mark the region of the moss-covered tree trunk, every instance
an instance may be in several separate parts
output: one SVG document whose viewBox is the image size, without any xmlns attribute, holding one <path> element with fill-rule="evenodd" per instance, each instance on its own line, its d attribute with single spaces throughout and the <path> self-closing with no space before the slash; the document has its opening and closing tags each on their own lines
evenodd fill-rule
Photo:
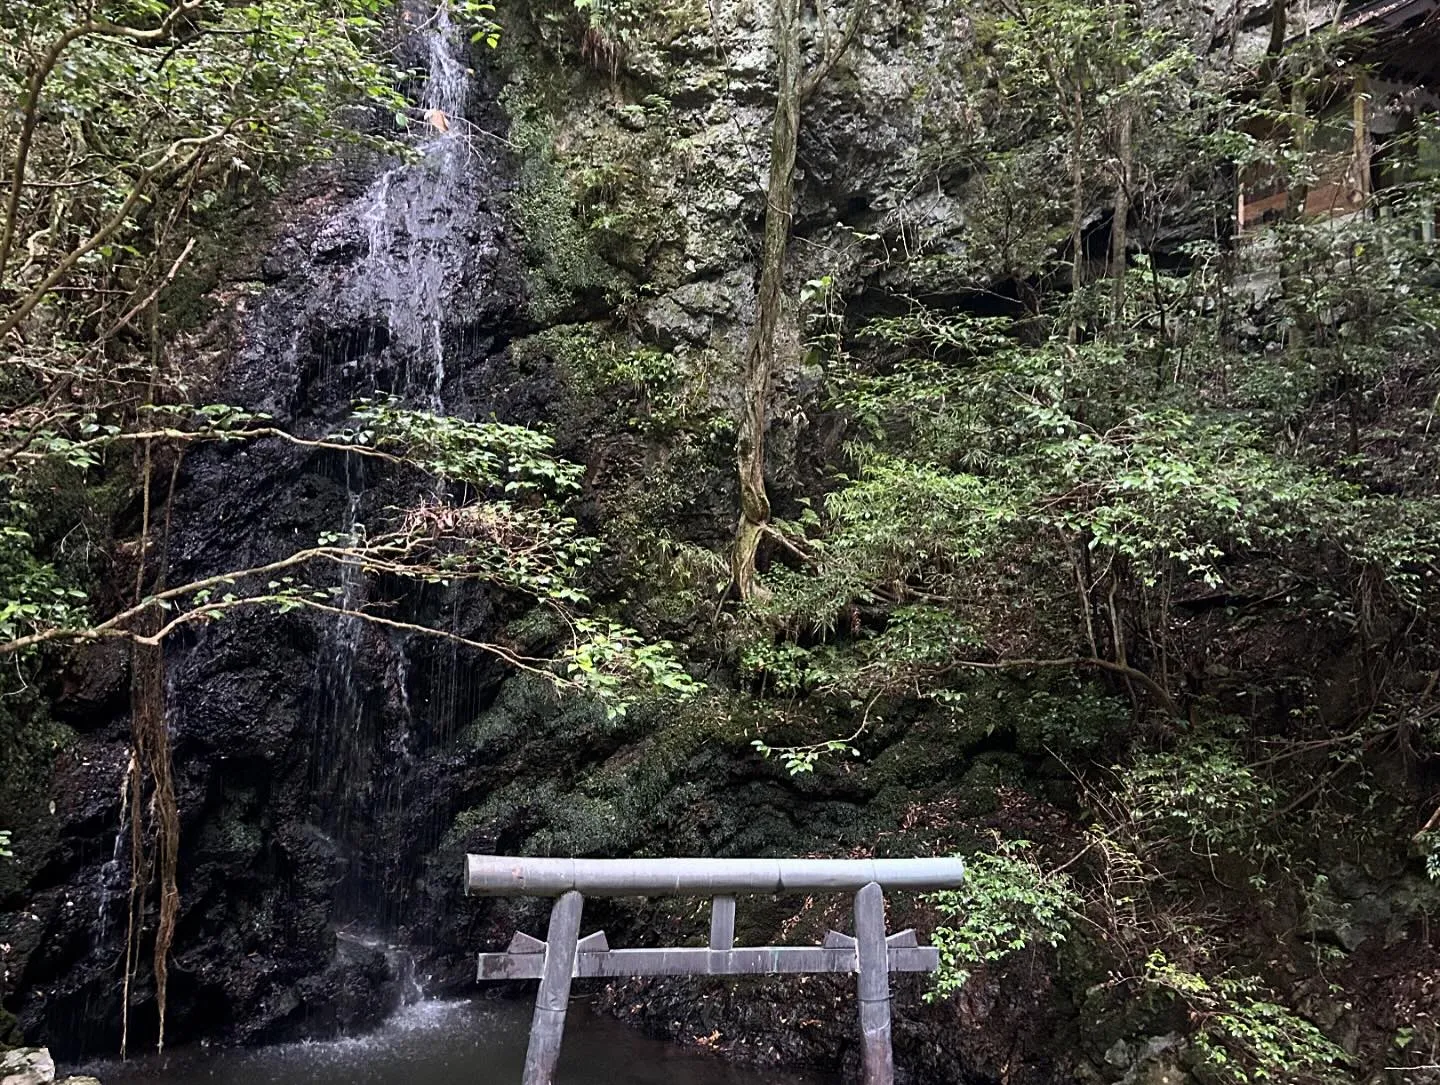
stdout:
<svg viewBox="0 0 1440 1085">
<path fill-rule="evenodd" d="M 810 74 L 803 73 L 800 54 L 800 0 L 776 0 L 775 35 L 777 94 L 772 133 L 756 323 L 745 357 L 743 377 L 744 400 L 738 425 L 737 458 L 740 506 L 731 564 L 733 587 L 743 601 L 753 598 L 759 589 L 755 562 L 760 542 L 769 528 L 770 504 L 764 478 L 766 433 L 773 378 L 777 363 L 777 331 L 784 307 L 784 275 L 791 229 L 801 108 L 855 38 L 865 0 L 856 0 L 845 32 Z"/>
<path fill-rule="evenodd" d="M 791 225 L 801 97 L 799 30 L 799 0 L 776 0 L 775 39 L 777 74 L 777 98 L 772 134 L 756 324 L 745 358 L 743 383 L 744 399 L 738 428 L 737 453 L 740 508 L 732 560 L 732 580 L 742 600 L 752 598 L 757 590 L 756 554 L 770 517 L 770 505 L 764 479 L 764 456 L 770 389 L 776 364 L 777 330 L 784 302 L 783 281 Z"/>
</svg>

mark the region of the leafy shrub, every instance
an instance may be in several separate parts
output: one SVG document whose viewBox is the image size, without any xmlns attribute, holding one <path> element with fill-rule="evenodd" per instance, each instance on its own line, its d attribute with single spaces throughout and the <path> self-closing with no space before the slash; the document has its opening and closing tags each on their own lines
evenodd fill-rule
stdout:
<svg viewBox="0 0 1440 1085">
<path fill-rule="evenodd" d="M 993 853 L 979 853 L 967 860 L 965 883 L 960 889 L 933 894 L 928 898 L 948 922 L 935 930 L 933 940 L 940 951 L 941 965 L 930 999 L 948 996 L 963 988 L 976 966 L 997 961 L 1033 945 L 1059 945 L 1069 933 L 1071 919 L 1081 906 L 1081 900 L 1067 875 L 1046 872 L 1031 855 L 1029 841 L 1001 842 Z"/>
<path fill-rule="evenodd" d="M 1341 1069 L 1351 1061 L 1348 1055 L 1313 1024 L 1281 1003 L 1254 977 L 1227 975 L 1211 980 L 1173 964 L 1159 951 L 1152 952 L 1146 964 L 1146 982 L 1173 993 L 1186 1003 L 1199 1026 L 1191 1041 L 1208 1080 L 1220 1085 L 1259 1085 L 1266 1082 L 1308 1085 L 1351 1080 Z"/>
<path fill-rule="evenodd" d="M 1247 764 L 1238 745 L 1224 738 L 1197 738 L 1170 751 L 1140 754 L 1129 767 L 1119 771 L 1119 797 L 1128 809 L 1140 837 L 1160 846 L 1183 844 L 1194 853 L 1210 857 L 1219 852 L 1241 853 L 1256 847 L 1265 820 L 1277 800 L 1277 792 Z"/>
</svg>

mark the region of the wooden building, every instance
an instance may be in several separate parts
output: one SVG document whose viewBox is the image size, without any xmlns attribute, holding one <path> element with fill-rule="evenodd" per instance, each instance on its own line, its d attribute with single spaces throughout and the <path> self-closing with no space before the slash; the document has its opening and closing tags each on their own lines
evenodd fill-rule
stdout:
<svg viewBox="0 0 1440 1085">
<path fill-rule="evenodd" d="M 1345 67 L 1357 74 L 1339 76 L 1319 93 L 1310 95 L 1303 106 L 1315 120 L 1306 135 L 1315 170 L 1305 190 L 1296 192 L 1275 169 L 1255 167 L 1242 174 L 1237 195 L 1237 226 L 1242 236 L 1295 210 L 1309 217 L 1342 217 L 1370 208 L 1374 194 L 1418 175 L 1440 175 L 1440 152 L 1427 142 L 1409 138 L 1419 117 L 1440 110 L 1440 0 L 1373 0 L 1346 8 L 1338 20 L 1339 30 L 1356 32 L 1356 43 Z M 1289 131 L 1255 130 L 1261 138 L 1290 141 Z M 1436 224 L 1429 220 L 1421 227 L 1433 238 Z"/>
</svg>

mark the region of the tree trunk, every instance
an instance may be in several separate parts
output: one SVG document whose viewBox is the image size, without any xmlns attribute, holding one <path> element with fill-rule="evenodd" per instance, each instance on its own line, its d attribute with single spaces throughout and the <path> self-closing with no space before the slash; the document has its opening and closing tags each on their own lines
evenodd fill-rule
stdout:
<svg viewBox="0 0 1440 1085">
<path fill-rule="evenodd" d="M 744 403 L 740 417 L 737 450 L 740 509 L 732 560 L 732 580 L 742 601 L 756 595 L 756 553 L 771 516 L 764 478 L 764 455 L 770 390 L 775 364 L 777 330 L 783 305 L 783 277 L 791 226 L 800 106 L 802 97 L 799 46 L 799 0 L 777 0 L 775 36 L 777 59 L 777 100 L 773 126 L 756 325 L 745 357 L 743 381 Z"/>
<path fill-rule="evenodd" d="M 1067 341 L 1073 346 L 1078 344 L 1080 335 L 1079 314 L 1080 293 L 1083 283 L 1084 170 L 1083 159 L 1083 99 L 1078 88 L 1073 96 L 1072 132 L 1070 159 L 1072 198 L 1071 244 L 1072 252 L 1071 285 L 1071 317 Z"/>
<path fill-rule="evenodd" d="M 1111 319 L 1117 333 L 1123 314 L 1125 300 L 1128 238 L 1128 222 L 1131 206 L 1131 194 L 1133 111 L 1132 103 L 1127 100 L 1119 104 L 1120 114 L 1117 120 L 1117 172 L 1112 222 L 1110 273 L 1112 280 L 1112 308 Z"/>
</svg>

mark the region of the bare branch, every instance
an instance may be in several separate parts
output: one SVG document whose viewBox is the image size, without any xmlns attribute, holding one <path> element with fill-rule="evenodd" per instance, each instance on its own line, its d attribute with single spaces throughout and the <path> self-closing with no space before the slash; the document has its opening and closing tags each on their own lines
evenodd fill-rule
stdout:
<svg viewBox="0 0 1440 1085">
<path fill-rule="evenodd" d="M 1170 694 L 1148 674 L 1133 667 L 1096 657 L 1082 657 L 1050 659 L 1013 659 L 990 663 L 971 661 L 958 661 L 950 665 L 958 668 L 1000 671 L 1005 670 L 1036 668 L 1064 668 L 1091 667 L 1120 675 L 1137 682 L 1151 692 L 1167 713 L 1178 718 L 1182 714 Z"/>
<path fill-rule="evenodd" d="M 854 0 L 851 14 L 840 40 L 831 47 L 828 42 L 825 54 L 814 70 L 804 77 L 800 84 L 799 95 L 802 103 L 809 99 L 847 51 L 857 36 L 863 17 L 867 10 L 868 0 Z"/>
</svg>

